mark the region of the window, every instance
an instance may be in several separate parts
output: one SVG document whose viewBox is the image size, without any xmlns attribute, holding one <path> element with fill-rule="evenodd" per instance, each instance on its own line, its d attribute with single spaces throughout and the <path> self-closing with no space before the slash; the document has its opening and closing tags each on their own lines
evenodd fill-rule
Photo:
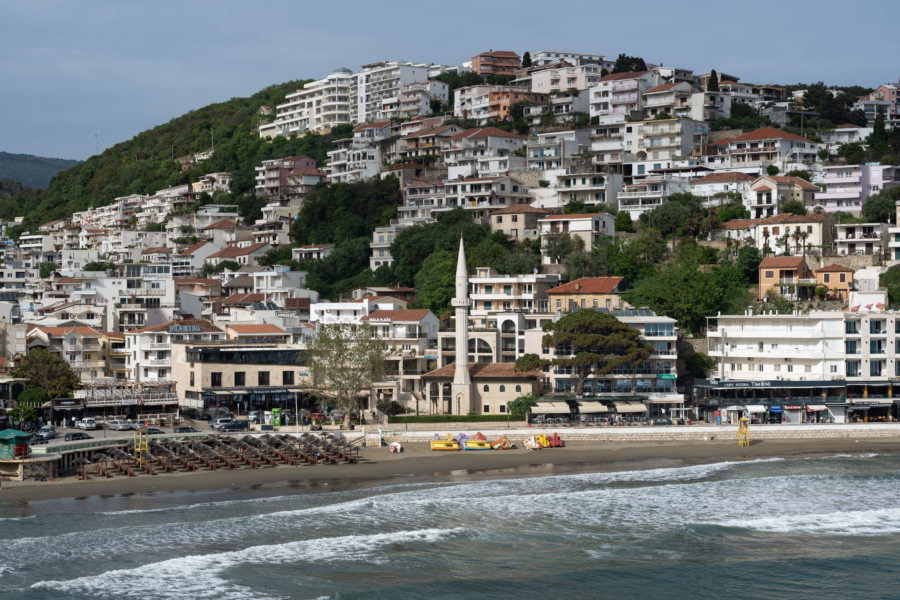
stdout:
<svg viewBox="0 0 900 600">
<path fill-rule="evenodd" d="M 781 370 L 781 364 L 776 364 L 774 365 L 774 369 L 776 372 L 780 372 Z"/>
<path fill-rule="evenodd" d="M 258 381 L 257 385 L 262 386 L 266 386 L 270 385 L 270 379 L 268 371 L 260 371 L 258 374 Z"/>
<path fill-rule="evenodd" d="M 234 387 L 238 387 L 246 385 L 245 380 L 245 372 L 234 372 Z"/>
<path fill-rule="evenodd" d="M 483 388 L 483 392 L 489 392 L 489 385 L 484 385 Z"/>
<path fill-rule="evenodd" d="M 788 373 L 792 373 L 793 371 L 793 365 L 789 364 L 787 366 L 787 371 Z"/>
<path fill-rule="evenodd" d="M 825 284 L 830 283 L 830 274 L 826 273 L 823 276 L 823 280 Z"/>
<path fill-rule="evenodd" d="M 812 234 L 813 232 L 813 227 L 811 226 L 807 226 L 807 233 Z"/>
<path fill-rule="evenodd" d="M 518 215 L 512 215 L 511 219 L 513 223 L 517 223 L 518 221 Z"/>
<path fill-rule="evenodd" d="M 837 365 L 830 365 L 830 369 L 829 369 L 831 373 L 837 373 L 838 370 Z M 898 365 L 900 365 L 900 362 L 898 362 Z"/>
<path fill-rule="evenodd" d="M 764 272 L 764 278 L 769 279 L 775 278 L 774 277 L 774 271 L 768 270 Z"/>
<path fill-rule="evenodd" d="M 212 372 L 210 375 L 210 387 L 222 387 L 222 372 Z"/>
<path fill-rule="evenodd" d="M 190 381 L 189 386 L 192 387 L 195 385 L 195 375 L 193 371 L 191 371 L 190 374 Z"/>
<path fill-rule="evenodd" d="M 519 393 L 521 392 L 521 385 L 517 385 L 515 386 L 515 390 L 518 394 Z"/>
<path fill-rule="evenodd" d="M 483 407 L 483 413 L 489 413 L 490 411 L 490 406 L 486 404 L 484 404 Z"/>
<path fill-rule="evenodd" d="M 497 216 L 496 219 L 497 224 L 502 223 L 502 216 Z"/>
<path fill-rule="evenodd" d="M 872 361 L 870 364 L 870 376 L 881 376 L 882 372 L 883 365 L 883 361 Z"/>
<path fill-rule="evenodd" d="M 846 275 L 845 273 L 841 273 L 840 275 L 839 273 L 839 279 L 840 283 L 845 283 L 846 281 Z"/>
<path fill-rule="evenodd" d="M 505 385 L 500 385 L 499 388 L 499 392 L 505 392 Z"/>
<path fill-rule="evenodd" d="M 499 412 L 501 413 L 505 413 L 506 406 L 502 404 L 499 407 Z"/>
<path fill-rule="evenodd" d="M 291 370 L 286 370 L 282 372 L 282 385 L 294 385 L 294 372 Z"/>
<path fill-rule="evenodd" d="M 812 371 L 812 365 L 805 365 L 805 372 L 807 373 L 811 373 Z"/>
</svg>

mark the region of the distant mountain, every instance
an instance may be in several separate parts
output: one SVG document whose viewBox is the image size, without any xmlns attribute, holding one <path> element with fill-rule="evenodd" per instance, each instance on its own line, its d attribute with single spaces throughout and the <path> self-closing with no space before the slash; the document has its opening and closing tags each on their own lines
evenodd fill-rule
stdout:
<svg viewBox="0 0 900 600">
<path fill-rule="evenodd" d="M 53 176 L 62 171 L 70 168 L 81 163 L 82 161 L 42 157 L 24 154 L 14 154 L 0 151 L 0 179 L 7 179 L 15 181 L 32 188 L 47 188 Z"/>
</svg>

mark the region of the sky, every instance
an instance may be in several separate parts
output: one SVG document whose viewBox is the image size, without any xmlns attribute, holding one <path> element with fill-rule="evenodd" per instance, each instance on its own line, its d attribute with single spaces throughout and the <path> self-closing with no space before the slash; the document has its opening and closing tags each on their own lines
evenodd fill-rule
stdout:
<svg viewBox="0 0 900 600">
<path fill-rule="evenodd" d="M 207 104 L 250 95 L 270 84 L 296 79 L 321 78 L 338 66 L 358 70 L 360 65 L 381 60 L 401 60 L 458 65 L 485 50 L 535 51 L 549 48 L 603 54 L 614 60 L 620 52 L 643 57 L 646 61 L 706 72 L 713 68 L 753 83 L 825 82 L 830 85 L 875 86 L 900 79 L 900 49 L 895 4 L 884 1 L 787 0 L 742 2 L 697 0 L 678 3 L 644 0 L 617 2 L 571 0 L 560 3 L 497 0 L 433 2 L 399 0 L 387 2 L 268 0 L 256 2 L 197 0 L 77 0 L 0 0 L 0 151 L 82 160 L 138 133 Z"/>
</svg>

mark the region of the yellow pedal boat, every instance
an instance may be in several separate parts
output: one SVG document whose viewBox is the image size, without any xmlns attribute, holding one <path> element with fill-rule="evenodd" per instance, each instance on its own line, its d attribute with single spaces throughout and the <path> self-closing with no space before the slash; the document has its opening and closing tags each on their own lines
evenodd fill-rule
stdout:
<svg viewBox="0 0 900 600">
<path fill-rule="evenodd" d="M 433 451 L 459 451 L 459 444 L 456 440 L 450 439 L 442 439 L 440 440 L 432 440 L 430 443 L 430 449 Z"/>
<path fill-rule="evenodd" d="M 473 439 L 468 439 L 464 441 L 463 448 L 465 450 L 492 450 L 492 446 L 489 442 L 485 440 Z"/>
</svg>

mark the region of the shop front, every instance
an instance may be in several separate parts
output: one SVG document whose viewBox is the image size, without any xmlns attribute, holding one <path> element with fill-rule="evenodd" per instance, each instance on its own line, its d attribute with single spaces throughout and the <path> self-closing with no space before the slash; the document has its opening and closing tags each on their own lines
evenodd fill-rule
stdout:
<svg viewBox="0 0 900 600">
<path fill-rule="evenodd" d="M 694 398 L 698 411 L 707 422 L 716 422 L 716 412 L 721 422 L 735 424 L 745 411 L 753 423 L 789 423 L 826 422 L 834 418 L 829 410 L 832 405 L 838 406 L 847 403 L 846 386 L 844 380 L 798 381 L 766 380 L 760 381 L 739 381 L 699 380 L 694 387 Z M 814 411 L 808 411 L 808 407 L 815 407 Z"/>
<path fill-rule="evenodd" d="M 59 398 L 51 401 L 51 409 L 49 419 L 56 427 L 69 426 L 74 426 L 74 423 L 84 417 L 85 407 L 83 399 L 75 398 Z"/>
</svg>

